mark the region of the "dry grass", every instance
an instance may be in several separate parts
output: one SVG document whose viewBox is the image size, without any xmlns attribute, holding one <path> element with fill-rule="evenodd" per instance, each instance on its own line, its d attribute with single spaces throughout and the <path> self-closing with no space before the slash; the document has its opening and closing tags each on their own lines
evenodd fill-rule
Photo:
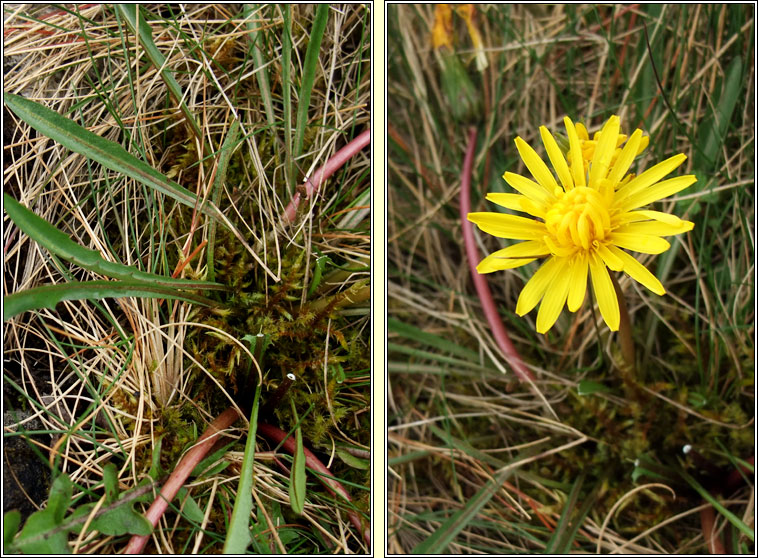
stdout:
<svg viewBox="0 0 758 558">
<path fill-rule="evenodd" d="M 447 521 L 454 512 L 467 512 L 475 495 L 507 464 L 518 462 L 513 474 L 440 550 L 452 553 L 518 553 L 560 548 L 577 552 L 628 553 L 700 553 L 715 532 L 731 552 L 746 552 L 752 545 L 723 514 L 716 514 L 715 529 L 703 521 L 704 500 L 676 472 L 689 471 L 746 525 L 753 527 L 754 484 L 725 489 L 722 475 L 734 470 L 732 458 L 748 459 L 754 452 L 754 109 L 753 11 L 737 6 L 566 6 L 478 6 L 475 23 L 481 33 L 489 66 L 481 74 L 475 70 L 473 46 L 462 17 L 453 16 L 456 48 L 476 95 L 449 99 L 441 69 L 445 55 L 431 48 L 434 6 L 392 6 L 388 16 L 388 110 L 389 120 L 388 249 L 389 367 L 388 417 L 389 553 L 407 553 L 439 530 L 455 528 Z M 492 338 L 471 281 L 463 247 L 458 201 L 467 125 L 479 128 L 472 184 L 474 211 L 493 211 L 483 194 L 509 190 L 500 177 L 505 170 L 527 174 L 512 143 L 516 135 L 538 147 L 540 124 L 558 132 L 563 115 L 587 122 L 591 133 L 611 114 L 620 114 L 625 132 L 641 126 L 652 142 L 639 164 L 643 169 L 679 151 L 689 155 L 681 174 L 696 172 L 699 183 L 660 207 L 695 221 L 695 229 L 666 255 L 642 260 L 664 283 L 669 294 L 657 298 L 626 277 L 620 279 L 633 320 L 639 375 L 622 380 L 620 351 L 590 303 L 575 314 L 564 313 L 548 336 L 535 333 L 533 313 L 522 319 L 514 314 L 516 300 L 532 266 L 487 276 L 510 336 L 538 379 L 533 387 L 518 384 Z M 743 69 L 725 129 L 708 158 L 707 131 L 725 108 L 726 77 L 740 55 Z M 721 471 L 716 476 L 680 452 L 689 443 Z M 635 459 L 647 459 L 667 473 L 664 477 L 636 476 Z M 494 237 L 478 234 L 481 255 L 502 247 Z M 607 390 L 580 396 L 581 381 L 599 382 Z M 652 69 L 643 22 L 647 27 L 663 95 Z M 454 104 L 474 107 L 457 120 Z M 573 535 L 565 521 L 580 522 Z"/>
<path fill-rule="evenodd" d="M 159 74 L 109 5 L 90 5 L 68 9 L 47 6 L 5 7 L 5 65 L 5 92 L 24 94 L 119 144 L 203 198 L 213 196 L 212 186 L 219 159 L 218 150 L 236 114 L 244 139 L 232 158 L 219 205 L 261 256 L 260 264 L 234 244 L 219 224 L 215 257 L 217 281 L 235 281 L 234 308 L 248 307 L 253 296 L 263 305 L 274 299 L 295 318 L 313 301 L 368 286 L 370 241 L 368 197 L 369 158 L 365 149 L 334 176 L 319 196 L 303 203 L 293 226 L 285 226 L 280 218 L 297 184 L 288 184 L 288 167 L 299 183 L 370 123 L 370 19 L 365 6 L 332 5 L 318 60 L 301 155 L 285 155 L 282 55 L 283 14 L 279 8 L 265 7 L 246 19 L 236 5 L 147 6 L 153 20 L 153 38 L 181 87 L 204 135 L 193 138 Z M 74 505 L 87 501 L 102 483 L 102 467 L 109 462 L 117 463 L 122 491 L 145 480 L 159 442 L 164 452 L 156 464 L 169 473 L 178 457 L 222 408 L 238 403 L 239 370 L 248 365 L 248 351 L 244 317 L 233 323 L 184 303 L 125 298 L 61 303 L 56 310 L 27 313 L 4 325 L 4 408 L 27 408 L 54 437 L 34 436 L 44 458 L 76 483 Z M 187 259 L 209 236 L 209 223 L 191 210 L 164 201 L 135 182 L 101 167 L 37 134 L 5 110 L 4 190 L 84 245 L 110 259 L 168 275 L 184 264 L 182 277 L 205 278 L 207 270 L 204 250 Z M 367 519 L 369 474 L 337 456 L 339 451 L 369 451 L 368 411 L 370 377 L 367 362 L 369 322 L 368 304 L 341 302 L 324 310 L 324 327 L 312 331 L 318 348 L 308 365 L 299 351 L 289 355 L 300 377 L 291 394 L 305 429 L 312 421 L 322 438 L 313 441 L 338 478 L 356 483 L 350 492 Z M 277 548 L 295 552 L 365 552 L 366 544 L 347 521 L 344 502 L 335 502 L 311 476 L 304 516 L 289 513 L 288 479 L 262 444 L 256 463 L 254 527 L 258 552 Z M 241 441 L 218 459 L 229 464 L 223 470 L 193 478 L 188 488 L 191 497 L 163 519 L 148 550 L 165 553 L 218 552 L 234 500 L 247 426 L 239 423 L 227 436 Z M 5 292 L 74 279 L 95 279 L 89 273 L 56 259 L 5 221 Z M 292 122 L 315 7 L 292 5 Z M 264 397 L 280 383 L 289 343 L 276 338 L 265 377 Z M 108 553 L 122 550 L 125 538 L 90 534 L 74 543 L 79 552 Z M 251 59 L 248 24 L 258 28 L 266 66 L 258 68 Z M 318 291 L 308 294 L 318 256 L 331 258 Z M 258 73 L 268 72 L 272 110 L 268 115 Z M 278 418 L 286 431 L 294 425 L 287 402 Z M 334 369 L 344 367 L 344 377 L 335 384 Z M 215 361 L 202 351 L 213 344 Z M 308 401 L 318 403 L 309 417 Z"/>
</svg>

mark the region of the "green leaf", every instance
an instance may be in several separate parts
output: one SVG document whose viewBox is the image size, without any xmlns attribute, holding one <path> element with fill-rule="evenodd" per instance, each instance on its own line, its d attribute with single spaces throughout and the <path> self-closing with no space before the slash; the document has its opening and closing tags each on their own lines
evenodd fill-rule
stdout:
<svg viewBox="0 0 758 558">
<path fill-rule="evenodd" d="M 296 439 L 296 446 L 290 476 L 290 507 L 297 515 L 302 515 L 304 509 L 306 490 L 306 480 L 305 457 L 303 446 L 302 429 L 298 426 L 295 431 Z"/>
<path fill-rule="evenodd" d="M 229 526 L 223 550 L 223 554 L 244 554 L 251 542 L 250 527 L 250 520 L 253 507 L 252 500 L 253 471 L 255 452 L 255 440 L 257 427 L 259 404 L 261 392 L 261 384 L 258 384 L 254 397 L 251 413 L 249 430 L 240 475 L 240 480 Z"/>
<path fill-rule="evenodd" d="M 133 504 L 129 503 L 124 503 L 104 513 L 93 520 L 90 525 L 90 530 L 96 530 L 105 535 L 118 536 L 127 534 L 140 535 L 149 535 L 152 531 L 152 526 L 149 520 L 133 509 Z"/>
<path fill-rule="evenodd" d="M 170 197 L 211 217 L 223 218 L 221 212 L 210 203 L 201 204 L 194 194 L 179 184 L 170 180 L 144 162 L 127 152 L 121 145 L 92 133 L 71 120 L 42 105 L 13 94 L 4 94 L 6 105 L 21 119 L 42 134 L 56 141 L 71 150 L 87 157 L 112 170 L 130 177 Z"/>
<path fill-rule="evenodd" d="M 280 278 L 273 273 L 224 214 L 211 202 L 201 203 L 194 194 L 127 152 L 121 145 L 101 137 L 83 128 L 73 121 L 64 117 L 44 106 L 14 94 L 4 94 L 6 105 L 25 122 L 42 134 L 60 143 L 64 146 L 97 162 L 110 169 L 123 174 L 200 212 L 206 215 L 220 220 L 254 258 L 276 282 Z"/>
<path fill-rule="evenodd" d="M 103 472 L 103 476 L 106 498 L 105 504 L 109 504 L 117 500 L 119 491 L 118 486 L 118 476 L 116 467 L 112 462 L 105 465 Z"/>
<path fill-rule="evenodd" d="M 63 473 L 58 476 L 53 483 L 50 490 L 46 511 L 50 512 L 58 524 L 62 522 L 66 511 L 70 505 L 73 493 L 73 486 L 67 474 Z"/>
<path fill-rule="evenodd" d="M 68 545 L 68 534 L 66 530 L 55 530 L 62 522 L 57 519 L 53 510 L 46 508 L 32 514 L 27 520 L 16 542 L 17 548 L 25 554 L 71 554 Z"/>
<path fill-rule="evenodd" d="M 172 71 L 167 67 L 165 58 L 153 41 L 151 28 L 137 5 L 127 4 L 114 4 L 114 7 L 125 20 L 131 31 L 137 35 L 139 41 L 152 63 L 160 72 L 162 78 L 174 99 L 180 104 L 180 108 L 195 135 L 198 139 L 202 138 L 202 133 L 193 115 L 184 101 L 181 87 L 174 77 Z"/>
<path fill-rule="evenodd" d="M 174 299 L 209 306 L 217 303 L 204 297 L 179 291 L 174 288 L 138 281 L 85 281 L 43 286 L 15 293 L 4 298 L 3 317 L 4 321 L 26 311 L 44 308 L 54 310 L 58 303 L 67 300 L 95 299 L 129 297 L 158 298 Z"/>
<path fill-rule="evenodd" d="M 21 513 L 17 510 L 12 510 L 4 514 L 3 531 L 3 537 L 4 545 L 8 552 L 8 546 L 11 545 L 15 536 L 18 532 L 21 522 Z"/>
<path fill-rule="evenodd" d="M 685 481 L 693 488 L 720 513 L 735 527 L 750 539 L 750 541 L 754 541 L 754 534 L 752 528 L 750 527 L 738 517 L 724 506 L 693 478 L 689 474 L 682 470 L 680 474 Z"/>
<path fill-rule="evenodd" d="M 108 261 L 103 258 L 98 251 L 87 248 L 75 242 L 67 235 L 8 195 L 4 193 L 3 197 L 5 209 L 11 219 L 23 232 L 50 252 L 85 269 L 116 279 L 131 280 L 139 280 L 162 285 L 169 285 L 183 288 L 200 289 L 227 289 L 223 285 L 216 283 L 178 279 L 141 271 L 134 267 Z"/>
<path fill-rule="evenodd" d="M 321 256 L 316 259 L 315 266 L 312 279 L 309 288 L 307 295 L 308 299 L 312 295 L 321 282 L 322 274 L 325 267 L 330 261 L 329 256 Z"/>
<path fill-rule="evenodd" d="M 700 149 L 696 154 L 694 165 L 699 168 L 712 169 L 718 159 L 719 151 L 723 145 L 731 118 L 739 96 L 744 84 L 741 79 L 742 73 L 742 61 L 740 56 L 736 56 L 728 68 L 723 83 L 722 90 L 714 115 L 703 124 L 699 138 Z"/>
<path fill-rule="evenodd" d="M 180 506 L 185 517 L 198 524 L 202 522 L 204 518 L 204 512 L 197 503 L 191 496 L 186 487 L 181 487 L 177 494 L 181 503 Z"/>
<path fill-rule="evenodd" d="M 353 468 L 357 469 L 366 470 L 370 469 L 370 461 L 366 459 L 362 459 L 351 454 L 345 450 L 341 449 L 337 449 L 337 454 L 344 463 Z"/>
<path fill-rule="evenodd" d="M 415 554 L 438 554 L 445 553 L 447 547 L 463 529 L 473 521 L 483 506 L 487 504 L 501 488 L 503 484 L 515 471 L 515 467 L 507 466 L 499 471 L 465 504 L 463 508 L 457 511 L 449 518 L 429 537 L 414 547 L 411 552 Z M 514 463 L 524 458 L 524 454 L 516 457 Z"/>
<path fill-rule="evenodd" d="M 578 383 L 577 394 L 583 396 L 598 393 L 611 392 L 611 389 L 603 384 L 598 382 L 587 380 L 583 380 Z"/>
</svg>

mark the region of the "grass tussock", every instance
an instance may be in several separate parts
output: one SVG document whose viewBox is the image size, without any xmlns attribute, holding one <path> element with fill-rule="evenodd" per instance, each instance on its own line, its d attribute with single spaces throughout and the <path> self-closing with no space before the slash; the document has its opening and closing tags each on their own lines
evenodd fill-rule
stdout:
<svg viewBox="0 0 758 558">
<path fill-rule="evenodd" d="M 241 234 L 244 243 L 222 223 L 108 169 L 35 132 L 6 109 L 4 136 L 4 190 L 83 246 L 96 250 L 106 259 L 163 275 L 217 281 L 229 290 L 211 294 L 216 304 L 206 308 L 175 300 L 128 298 L 61 302 L 54 310 L 27 311 L 4 325 L 4 406 L 22 421 L 21 427 L 6 428 L 6 436 L 28 436 L 54 475 L 66 472 L 74 485 L 68 511 L 102 497 L 104 466 L 115 463 L 121 492 L 164 478 L 213 418 L 230 406 L 249 407 L 260 373 L 262 420 L 289 432 L 300 426 L 305 442 L 351 492 L 352 504 L 332 495 L 308 472 L 303 515 L 290 511 L 289 457 L 259 437 L 250 525 L 254 552 L 330 553 L 367 551 L 367 543 L 346 517 L 352 511 L 369 525 L 370 387 L 369 343 L 370 173 L 368 150 L 358 151 L 309 199 L 301 182 L 369 126 L 371 25 L 366 5 L 305 6 L 142 5 L 138 19 L 147 22 L 155 52 L 137 39 L 123 9 L 100 4 L 75 7 L 5 6 L 5 91 L 36 101 L 129 151 L 203 200 L 211 200 Z M 155 530 L 146 550 L 163 553 L 220 553 L 235 500 L 248 426 L 242 420 L 227 432 L 217 454 L 194 473 Z M 51 255 L 5 220 L 5 294 L 40 285 L 102 278 Z M 123 550 L 127 538 L 88 531 L 67 540 L 70 551 L 112 553 Z M 303 194 L 294 220 L 283 217 L 294 195 Z M 288 373 L 296 376 L 288 392 L 272 398 Z"/>
<path fill-rule="evenodd" d="M 754 12 L 745 6 L 555 6 L 477 5 L 472 19 L 463 10 L 452 14 L 451 44 L 433 49 L 434 6 L 405 6 L 388 8 L 388 367 L 388 524 L 390 552 L 509 553 L 540 552 L 702 553 L 714 549 L 747 554 L 753 546 L 754 336 Z M 546 336 L 535 332 L 535 311 L 520 319 L 514 312 L 519 293 L 539 262 L 486 277 L 514 345 L 536 375 L 533 387 L 518 381 L 497 347 L 474 291 L 463 246 L 458 206 L 468 126 L 478 129 L 472 179 L 472 211 L 494 211 L 484 194 L 512 191 L 501 178 L 505 170 L 529 176 L 512 142 L 519 135 L 544 157 L 538 126 L 561 132 L 563 115 L 586 123 L 592 135 L 611 114 L 619 114 L 626 134 L 640 127 L 650 136 L 650 147 L 635 164 L 644 169 L 678 152 L 689 157 L 679 174 L 696 173 L 697 184 L 654 207 L 695 222 L 694 231 L 673 240 L 669 252 L 642 261 L 664 284 L 668 295 L 659 298 L 625 276 L 618 276 L 632 320 L 637 374 L 625 374 L 617 336 L 610 334 L 590 296 L 575 315 L 565 311 Z M 505 246 L 499 239 L 476 232 L 481 257 Z"/>
</svg>

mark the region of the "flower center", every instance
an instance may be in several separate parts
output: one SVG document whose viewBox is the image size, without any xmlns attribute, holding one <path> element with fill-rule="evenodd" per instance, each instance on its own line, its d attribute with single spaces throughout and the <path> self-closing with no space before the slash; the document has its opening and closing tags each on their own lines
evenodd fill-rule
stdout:
<svg viewBox="0 0 758 558">
<path fill-rule="evenodd" d="M 604 198 L 595 190 L 588 187 L 577 187 L 567 192 L 560 190 L 556 191 L 557 199 L 548 210 L 545 217 L 545 224 L 549 235 L 545 240 L 555 255 L 568 255 L 579 249 L 589 250 L 597 247 L 597 243 L 605 239 L 606 235 L 610 233 L 610 217 Z"/>
</svg>

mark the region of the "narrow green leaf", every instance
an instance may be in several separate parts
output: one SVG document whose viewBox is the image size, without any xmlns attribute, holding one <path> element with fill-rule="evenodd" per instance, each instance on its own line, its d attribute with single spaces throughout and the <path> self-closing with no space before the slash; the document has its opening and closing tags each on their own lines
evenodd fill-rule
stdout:
<svg viewBox="0 0 758 558">
<path fill-rule="evenodd" d="M 116 279 L 131 280 L 139 280 L 161 285 L 195 289 L 227 289 L 222 284 L 173 278 L 141 271 L 135 267 L 107 261 L 102 257 L 98 251 L 87 248 L 75 242 L 67 235 L 8 195 L 4 193 L 3 197 L 5 209 L 11 219 L 23 232 L 50 252 L 64 259 L 91 271 Z"/>
<path fill-rule="evenodd" d="M 251 542 L 250 529 L 251 514 L 253 506 L 252 499 L 252 493 L 255 450 L 255 439 L 256 435 L 261 385 L 257 385 L 252 406 L 249 430 L 240 475 L 240 479 L 232 514 L 223 550 L 223 554 L 244 554 Z"/>
<path fill-rule="evenodd" d="M 412 549 L 412 554 L 440 554 L 445 553 L 447 547 L 463 529 L 474 520 L 479 512 L 501 488 L 503 484 L 515 471 L 515 467 L 505 467 L 496 473 L 494 477 L 489 481 L 466 503 L 464 507 L 456 512 L 449 518 L 428 538 Z M 518 455 L 513 463 L 523 459 L 526 455 Z"/>
<path fill-rule="evenodd" d="M 18 510 L 12 510 L 4 514 L 3 529 L 3 539 L 6 552 L 13 553 L 8 548 L 13 542 L 14 537 L 18 532 L 21 522 L 22 517 Z"/>
<path fill-rule="evenodd" d="M 186 487 L 181 487 L 178 492 L 177 495 L 181 503 L 180 505 L 183 515 L 190 520 L 198 524 L 202 522 L 204 518 L 204 512 L 190 494 Z"/>
<path fill-rule="evenodd" d="M 724 141 L 740 92 L 744 85 L 741 78 L 742 74 L 742 61 L 740 56 L 736 56 L 729 66 L 723 83 L 721 95 L 715 111 L 711 118 L 701 127 L 700 144 L 701 150 L 696 154 L 695 162 L 696 168 L 712 169 L 717 160 L 719 151 L 723 145 Z M 701 186 L 706 185 L 701 182 Z"/>
<path fill-rule="evenodd" d="M 200 212 L 213 217 L 221 217 L 221 212 L 214 206 L 208 203 L 201 205 L 194 194 L 179 184 L 168 179 L 159 172 L 126 151 L 121 145 L 92 133 L 71 120 L 42 105 L 13 94 L 4 94 L 6 104 L 16 115 L 40 133 L 58 142 L 64 146 L 95 161 L 112 170 L 130 177 L 190 207 L 197 207 Z"/>
<path fill-rule="evenodd" d="M 217 207 L 220 200 L 220 196 L 226 177 L 230 158 L 236 146 L 240 128 L 239 122 L 235 119 L 232 123 L 223 143 L 219 156 L 213 187 L 213 202 Z M 208 246 L 206 251 L 207 257 L 207 277 L 209 281 L 215 281 L 215 247 L 216 223 L 215 221 L 210 224 Z"/>
<path fill-rule="evenodd" d="M 103 469 L 103 479 L 106 497 L 105 503 L 108 504 L 115 502 L 118 498 L 118 476 L 116 466 L 112 463 L 107 463 Z"/>
<path fill-rule="evenodd" d="M 62 522 L 66 511 L 70 505 L 73 492 L 73 486 L 67 474 L 63 473 L 56 478 L 51 487 L 46 508 L 52 514 L 58 524 Z"/>
<path fill-rule="evenodd" d="M 305 457 L 303 446 L 302 429 L 298 426 L 295 431 L 296 437 L 296 445 L 290 477 L 290 505 L 292 510 L 298 515 L 302 515 L 304 509 L 306 490 L 306 480 Z"/>
<path fill-rule="evenodd" d="M 152 283 L 135 281 L 86 281 L 42 286 L 18 292 L 4 297 L 3 320 L 7 320 L 26 311 L 44 308 L 54 310 L 58 303 L 67 300 L 99 299 L 108 298 L 133 297 L 174 299 L 209 306 L 217 303 L 204 297 L 177 290 L 173 287 L 157 285 Z"/>
<path fill-rule="evenodd" d="M 286 179 L 289 193 L 293 195 L 295 190 L 294 165 L 292 151 L 292 118 L 291 95 L 292 80 L 291 75 L 291 53 L 292 49 L 291 26 L 291 9 L 289 4 L 282 5 L 283 19 L 282 42 L 282 87 L 285 145 Z"/>
<path fill-rule="evenodd" d="M 202 138 L 202 132 L 193 115 L 184 101 L 181 87 L 174 77 L 172 72 L 166 65 L 166 59 L 156 46 L 152 37 L 152 29 L 141 13 L 138 5 L 128 4 L 114 4 L 114 7 L 125 20 L 130 29 L 136 36 L 152 63 L 160 72 L 161 76 L 169 91 L 179 105 L 184 116 L 197 138 Z"/>
<path fill-rule="evenodd" d="M 371 465 L 369 460 L 360 458 L 353 455 L 347 451 L 343 449 L 338 449 L 337 454 L 344 463 L 353 468 L 357 469 L 366 470 L 370 469 L 370 465 Z"/>
<path fill-rule="evenodd" d="M 730 511 L 715 498 L 690 475 L 682 470 L 680 473 L 683 479 L 694 489 L 720 513 L 736 528 L 748 537 L 754 543 L 754 535 L 753 530 L 738 517 Z"/>
<path fill-rule="evenodd" d="M 439 349 L 449 354 L 451 353 L 470 361 L 475 362 L 479 362 L 479 356 L 476 352 L 457 345 L 449 340 L 424 331 L 416 327 L 405 323 L 395 318 L 389 317 L 387 321 L 388 330 L 410 340 Z"/>
<path fill-rule="evenodd" d="M 298 101 L 298 107 L 296 121 L 294 155 L 295 160 L 301 154 L 303 146 L 305 129 L 307 124 L 310 102 L 322 41 L 328 18 L 329 4 L 318 4 L 306 52 Z"/>
<path fill-rule="evenodd" d="M 211 201 L 201 204 L 194 194 L 179 184 L 170 180 L 159 172 L 130 154 L 120 145 L 90 132 L 71 120 L 60 115 L 44 106 L 14 94 L 5 94 L 4 98 L 8 107 L 25 122 L 42 134 L 60 143 L 69 149 L 94 160 L 107 168 L 126 175 L 180 202 L 222 222 L 253 257 L 276 282 L 280 278 L 273 273 L 224 214 Z"/>
<path fill-rule="evenodd" d="M 243 14 L 246 20 L 246 26 L 248 30 L 248 37 L 251 43 L 252 56 L 255 67 L 258 68 L 256 75 L 258 82 L 260 95 L 264 105 L 264 108 L 269 126 L 273 126 L 275 123 L 268 73 L 265 67 L 266 63 L 262 50 L 260 47 L 263 41 L 262 35 L 258 28 L 259 24 L 249 21 L 261 11 L 260 5 L 255 4 L 243 4 Z"/>
<path fill-rule="evenodd" d="M 549 555 L 567 552 L 565 548 L 568 540 L 569 547 L 573 539 L 572 530 L 572 526 L 577 527 L 576 521 L 571 521 L 572 516 L 576 514 L 576 508 L 581 488 L 584 481 L 585 475 L 581 474 L 576 480 L 572 487 L 560 516 L 560 520 L 547 544 L 544 552 Z"/>
<path fill-rule="evenodd" d="M 316 259 L 313 275 L 310 286 L 308 291 L 307 296 L 310 297 L 319 285 L 321 282 L 322 274 L 325 267 L 330 261 L 329 256 L 321 256 Z"/>
<path fill-rule="evenodd" d="M 590 394 L 599 393 L 609 392 L 612 390 L 605 385 L 601 383 L 589 380 L 583 380 L 579 382 L 577 390 L 577 394 L 581 396 L 592 395 Z"/>
</svg>

